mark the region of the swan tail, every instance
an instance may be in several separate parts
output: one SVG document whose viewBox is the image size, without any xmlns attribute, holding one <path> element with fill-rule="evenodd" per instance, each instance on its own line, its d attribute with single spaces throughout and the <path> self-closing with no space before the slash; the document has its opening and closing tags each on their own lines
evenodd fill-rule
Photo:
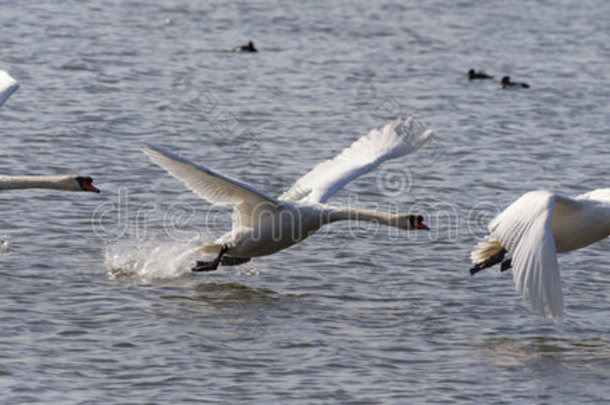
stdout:
<svg viewBox="0 0 610 405">
<path fill-rule="evenodd" d="M 491 240 L 478 242 L 477 249 L 472 252 L 470 256 L 471 260 L 474 265 L 470 270 L 470 274 L 473 275 L 482 270 L 488 267 L 490 267 L 498 263 L 502 262 L 502 272 L 510 268 L 510 260 L 503 262 L 505 256 L 507 252 L 498 240 L 493 239 Z"/>
</svg>

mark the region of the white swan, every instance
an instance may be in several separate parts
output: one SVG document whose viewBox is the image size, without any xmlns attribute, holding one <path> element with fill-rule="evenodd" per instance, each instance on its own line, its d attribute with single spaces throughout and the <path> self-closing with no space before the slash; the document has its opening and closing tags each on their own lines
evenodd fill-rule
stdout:
<svg viewBox="0 0 610 405">
<path fill-rule="evenodd" d="M 91 177 L 79 175 L 51 176 L 6 176 L 0 175 L 0 191 L 4 190 L 23 189 L 52 189 L 70 191 L 86 191 L 99 193 L 101 191 L 92 184 L 93 181 Z"/>
<path fill-rule="evenodd" d="M 502 261 L 502 271 L 513 266 L 513 277 L 517 290 L 522 293 L 524 299 L 529 300 L 533 309 L 545 317 L 548 312 L 555 321 L 563 315 L 563 300 L 556 252 L 562 253 L 581 248 L 605 238 L 610 235 L 610 188 L 591 191 L 573 198 L 545 191 L 535 191 L 526 193 L 501 212 L 489 225 L 489 241 L 479 242 L 478 249 L 472 252 L 471 259 L 475 266 L 469 271 L 473 274 Z M 504 256 L 508 252 L 512 255 L 512 259 L 504 260 Z"/>
<path fill-rule="evenodd" d="M 10 96 L 13 93 L 19 88 L 19 85 L 15 79 L 9 75 L 6 71 L 0 70 L 0 105 L 1 107 L 4 103 Z"/>
<path fill-rule="evenodd" d="M 232 265 L 244 263 L 254 257 L 272 254 L 305 239 L 325 224 L 341 220 L 364 220 L 405 229 L 428 229 L 421 216 L 409 214 L 394 214 L 371 210 L 332 206 L 324 204 L 330 197 L 348 182 L 376 167 L 384 161 L 402 156 L 417 150 L 429 140 L 434 132 L 410 117 L 405 121 L 399 120 L 378 130 L 373 130 L 359 139 L 333 159 L 319 164 L 301 178 L 287 191 L 277 198 L 273 197 L 239 181 L 235 180 L 155 146 L 148 146 L 144 151 L 153 161 L 185 184 L 201 197 L 213 204 L 224 205 L 231 204 L 235 205 L 232 230 L 221 237 L 215 243 L 202 246 L 203 252 L 217 254 L 213 262 L 198 262 L 193 271 L 206 271 L 215 270 L 219 264 Z"/>
</svg>

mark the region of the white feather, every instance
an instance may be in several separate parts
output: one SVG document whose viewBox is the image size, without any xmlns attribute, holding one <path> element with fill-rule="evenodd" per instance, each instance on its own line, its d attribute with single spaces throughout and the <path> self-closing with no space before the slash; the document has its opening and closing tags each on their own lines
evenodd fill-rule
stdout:
<svg viewBox="0 0 610 405">
<path fill-rule="evenodd" d="M 601 202 L 606 202 L 610 203 L 610 188 L 603 189 L 598 189 L 591 191 L 587 192 L 577 196 L 576 199 L 583 200 L 595 200 Z"/>
<path fill-rule="evenodd" d="M 224 175 L 218 172 L 167 151 L 157 146 L 149 145 L 144 150 L 151 160 L 169 172 L 172 176 L 186 184 L 189 188 L 202 198 L 215 205 L 235 205 L 236 210 L 234 218 L 234 229 L 249 224 L 252 212 L 259 205 L 278 207 L 283 204 L 273 197 L 262 192 L 249 185 Z"/>
<path fill-rule="evenodd" d="M 2 106 L 7 99 L 20 87 L 16 80 L 7 73 L 7 72 L 0 70 L 0 106 Z"/>
<path fill-rule="evenodd" d="M 414 152 L 423 146 L 433 134 L 432 130 L 426 128 L 423 124 L 412 118 L 404 120 L 400 119 L 391 124 L 384 126 L 381 130 L 373 129 L 366 135 L 360 138 L 334 158 L 321 163 L 316 166 L 309 172 L 297 180 L 293 186 L 279 197 L 280 200 L 297 201 L 312 203 L 325 203 L 329 198 L 346 184 L 357 177 L 375 168 L 388 159 L 393 159 Z"/>
<path fill-rule="evenodd" d="M 250 186 L 155 146 L 149 146 L 144 151 L 152 160 L 184 183 L 197 194 L 213 204 L 235 204 L 232 230 L 219 238 L 216 242 L 202 247 L 203 252 L 219 254 L 215 266 L 223 254 L 239 258 L 247 258 L 268 255 L 289 247 L 307 238 L 325 224 L 343 220 L 360 220 L 393 226 L 403 230 L 418 229 L 429 229 L 420 221 L 415 225 L 413 214 L 384 212 L 347 207 L 336 207 L 319 203 L 327 198 L 349 180 L 390 158 L 401 156 L 417 149 L 432 135 L 432 131 L 426 129 L 412 118 L 386 127 L 380 131 L 374 131 L 357 141 L 348 149 L 336 158 L 317 167 L 297 183 L 286 195 L 295 200 L 278 200 Z M 302 195 L 300 185 L 309 189 Z M 313 199 L 303 197 L 310 194 L 315 191 Z M 346 168 L 341 168 L 338 164 L 345 164 Z M 330 176 L 320 179 L 325 173 Z"/>
<path fill-rule="evenodd" d="M 517 290 L 523 295 L 524 299 L 529 300 L 534 310 L 545 316 L 548 311 L 554 319 L 559 318 L 563 312 L 563 302 L 555 246 L 550 227 L 556 196 L 546 191 L 536 191 L 527 193 L 513 203 L 489 224 L 490 235 L 498 240 L 506 250 L 512 253 L 513 277 Z"/>
<path fill-rule="evenodd" d="M 496 239 L 512 256 L 513 277 L 516 288 L 531 305 L 533 309 L 545 317 L 548 313 L 555 321 L 563 315 L 563 300 L 559 270 L 557 260 L 557 252 L 566 252 L 589 245 L 610 235 L 610 189 L 598 189 L 573 198 L 544 191 L 528 192 L 515 201 L 495 218 L 489 225 L 490 239 Z M 482 259 L 474 251 L 472 258 Z"/>
</svg>

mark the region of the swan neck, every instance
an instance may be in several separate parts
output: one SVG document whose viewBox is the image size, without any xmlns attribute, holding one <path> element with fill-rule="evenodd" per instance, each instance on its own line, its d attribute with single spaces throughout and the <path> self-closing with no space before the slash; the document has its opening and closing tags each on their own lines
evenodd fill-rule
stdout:
<svg viewBox="0 0 610 405">
<path fill-rule="evenodd" d="M 69 189 L 66 183 L 66 176 L 0 176 L 0 190 L 23 189 L 30 189 L 34 188 L 43 189 L 57 189 L 64 190 Z"/>
<path fill-rule="evenodd" d="M 327 215 L 328 223 L 339 221 L 347 220 L 364 221 L 377 223 L 385 225 L 398 227 L 399 225 L 398 215 L 386 212 L 369 209 L 364 209 L 352 207 L 330 207 L 327 211 Z"/>
</svg>

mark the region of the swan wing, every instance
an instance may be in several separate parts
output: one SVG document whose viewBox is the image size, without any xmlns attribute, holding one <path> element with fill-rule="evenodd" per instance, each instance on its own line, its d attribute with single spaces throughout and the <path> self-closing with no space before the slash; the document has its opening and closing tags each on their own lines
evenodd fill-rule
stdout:
<svg viewBox="0 0 610 405">
<path fill-rule="evenodd" d="M 2 106 L 7 99 L 20 87 L 16 80 L 7 73 L 7 72 L 0 70 L 0 106 Z"/>
<path fill-rule="evenodd" d="M 248 207 L 263 203 L 277 206 L 282 205 L 280 201 L 260 191 L 249 185 L 229 177 L 165 150 L 159 146 L 149 145 L 143 150 L 152 161 L 166 170 L 174 177 L 184 183 L 199 196 L 213 204 L 220 205 L 234 204 L 240 207 Z"/>
<path fill-rule="evenodd" d="M 426 128 L 424 124 L 412 118 L 404 120 L 400 119 L 385 126 L 380 130 L 374 129 L 360 138 L 334 158 L 321 163 L 316 166 L 309 172 L 297 180 L 291 188 L 280 196 L 280 200 L 295 201 L 302 201 L 312 203 L 323 203 L 346 184 L 357 177 L 375 168 L 388 159 L 393 159 L 414 152 L 423 146 L 433 136 L 433 131 Z"/>
<path fill-rule="evenodd" d="M 575 199 L 580 200 L 593 200 L 606 203 L 610 203 L 610 188 L 605 188 L 603 189 L 597 189 L 577 196 Z"/>
<path fill-rule="evenodd" d="M 534 310 L 540 313 L 544 318 L 548 312 L 555 321 L 563 315 L 563 301 L 555 242 L 551 230 L 551 222 L 556 205 L 562 205 L 561 210 L 569 209 L 573 204 L 571 199 L 544 191 L 533 191 L 525 194 L 513 203 L 496 217 L 490 224 L 489 229 L 491 236 L 497 239 L 512 255 L 513 277 L 516 288 L 531 305 Z"/>
</svg>

